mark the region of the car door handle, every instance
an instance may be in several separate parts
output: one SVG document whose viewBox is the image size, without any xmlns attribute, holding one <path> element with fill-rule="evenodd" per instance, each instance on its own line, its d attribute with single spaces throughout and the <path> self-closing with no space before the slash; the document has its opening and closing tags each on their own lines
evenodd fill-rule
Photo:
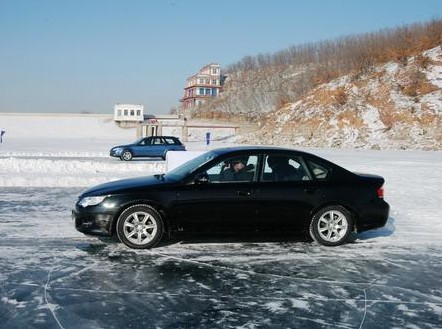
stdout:
<svg viewBox="0 0 442 329">
<path fill-rule="evenodd" d="M 239 190 L 238 192 L 238 196 L 244 196 L 248 197 L 252 195 L 252 191 L 248 190 Z"/>
</svg>

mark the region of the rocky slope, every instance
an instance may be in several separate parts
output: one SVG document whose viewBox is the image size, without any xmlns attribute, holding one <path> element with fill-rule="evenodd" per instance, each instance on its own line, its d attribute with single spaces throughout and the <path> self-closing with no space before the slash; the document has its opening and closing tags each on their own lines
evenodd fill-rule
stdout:
<svg viewBox="0 0 442 329">
<path fill-rule="evenodd" d="M 258 131 L 237 137 L 239 142 L 304 147 L 327 147 L 381 149 L 409 149 L 442 150 L 442 46 L 424 52 L 418 56 L 408 58 L 406 63 L 400 64 L 393 62 L 374 68 L 371 72 L 361 76 L 345 76 L 328 83 L 319 86 L 295 103 L 289 104 L 274 112 L 269 113 Z"/>
</svg>

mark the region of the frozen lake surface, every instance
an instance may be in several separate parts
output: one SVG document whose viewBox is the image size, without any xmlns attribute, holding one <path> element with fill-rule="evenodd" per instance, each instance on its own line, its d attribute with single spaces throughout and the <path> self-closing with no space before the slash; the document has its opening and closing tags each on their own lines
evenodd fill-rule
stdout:
<svg viewBox="0 0 442 329">
<path fill-rule="evenodd" d="M 442 177 L 442 152 L 310 150 L 351 170 L 382 175 L 385 179 L 386 200 L 391 206 L 390 218 L 384 228 L 355 235 L 352 243 L 333 248 L 324 247 L 297 237 L 271 237 L 192 238 L 167 240 L 153 250 L 135 251 L 113 241 L 104 242 L 80 234 L 74 229 L 70 213 L 78 195 L 86 187 L 110 180 L 162 172 L 166 169 L 164 161 L 150 160 L 124 162 L 107 157 L 108 150 L 115 142 L 133 139 L 128 131 L 121 132 L 108 122 L 57 118 L 57 132 L 46 120 L 39 121 L 39 129 L 32 130 L 25 121 L 10 117 L 1 125 L 8 130 L 0 147 L 0 254 L 0 328 L 433 328 L 442 328 L 442 223 L 440 214 Z M 192 150 L 208 149 L 203 143 L 187 145 Z M 225 142 L 209 146 L 225 146 Z"/>
<path fill-rule="evenodd" d="M 313 328 L 440 328 L 442 307 L 441 278 L 442 250 L 441 245 L 414 244 L 412 240 L 405 244 L 387 243 L 394 233 L 385 229 L 376 231 L 368 238 L 356 237 L 353 243 L 334 248 L 329 248 L 297 239 L 277 238 L 265 241 L 260 238 L 200 239 L 193 238 L 167 240 L 160 247 L 144 251 L 133 251 L 118 243 L 106 243 L 82 235 L 76 232 L 70 219 L 70 208 L 80 190 L 75 188 L 3 188 L 0 193 L 1 218 L 0 227 L 3 237 L 0 243 L 1 291 L 0 315 L 1 327 L 8 328 L 244 328 L 308 327 Z"/>
</svg>

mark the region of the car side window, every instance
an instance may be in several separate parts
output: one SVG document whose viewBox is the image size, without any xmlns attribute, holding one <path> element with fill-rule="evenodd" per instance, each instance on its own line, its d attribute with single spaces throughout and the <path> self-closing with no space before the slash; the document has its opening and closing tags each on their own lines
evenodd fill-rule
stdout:
<svg viewBox="0 0 442 329">
<path fill-rule="evenodd" d="M 264 163 L 262 177 L 261 176 L 262 181 L 293 181 L 310 180 L 310 178 L 301 157 L 295 156 L 286 155 L 282 154 L 283 155 L 266 155 L 264 158 Z"/>
<path fill-rule="evenodd" d="M 250 182 L 254 180 L 256 172 L 258 159 L 258 155 L 253 155 L 249 156 L 238 156 L 226 159 L 218 163 L 217 163 L 206 171 L 210 182 L 213 183 L 236 182 Z"/>
<path fill-rule="evenodd" d="M 151 143 L 151 139 L 152 141 L 151 137 L 147 137 L 149 138 L 145 138 L 140 141 L 139 145 L 150 145 Z"/>
<path fill-rule="evenodd" d="M 163 145 L 164 143 L 161 137 L 155 137 L 153 140 L 153 144 L 156 145 Z"/>
<path fill-rule="evenodd" d="M 316 179 L 321 180 L 326 180 L 329 178 L 331 170 L 325 166 L 314 161 L 308 160 L 308 164 L 311 169 L 312 173 Z"/>
<path fill-rule="evenodd" d="M 150 143 L 150 138 L 145 138 L 143 139 L 137 144 L 142 145 L 149 145 Z"/>
<path fill-rule="evenodd" d="M 169 137 L 165 137 L 164 139 L 166 144 L 175 145 L 179 145 L 178 141 L 174 139 Z"/>
</svg>

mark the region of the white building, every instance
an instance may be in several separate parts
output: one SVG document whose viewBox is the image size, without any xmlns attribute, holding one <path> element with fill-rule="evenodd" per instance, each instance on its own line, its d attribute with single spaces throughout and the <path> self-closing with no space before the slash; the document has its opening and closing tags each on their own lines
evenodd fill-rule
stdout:
<svg viewBox="0 0 442 329">
<path fill-rule="evenodd" d="M 118 122 L 140 122 L 144 120 L 144 106 L 140 104 L 115 104 L 114 107 L 114 120 Z"/>
</svg>

